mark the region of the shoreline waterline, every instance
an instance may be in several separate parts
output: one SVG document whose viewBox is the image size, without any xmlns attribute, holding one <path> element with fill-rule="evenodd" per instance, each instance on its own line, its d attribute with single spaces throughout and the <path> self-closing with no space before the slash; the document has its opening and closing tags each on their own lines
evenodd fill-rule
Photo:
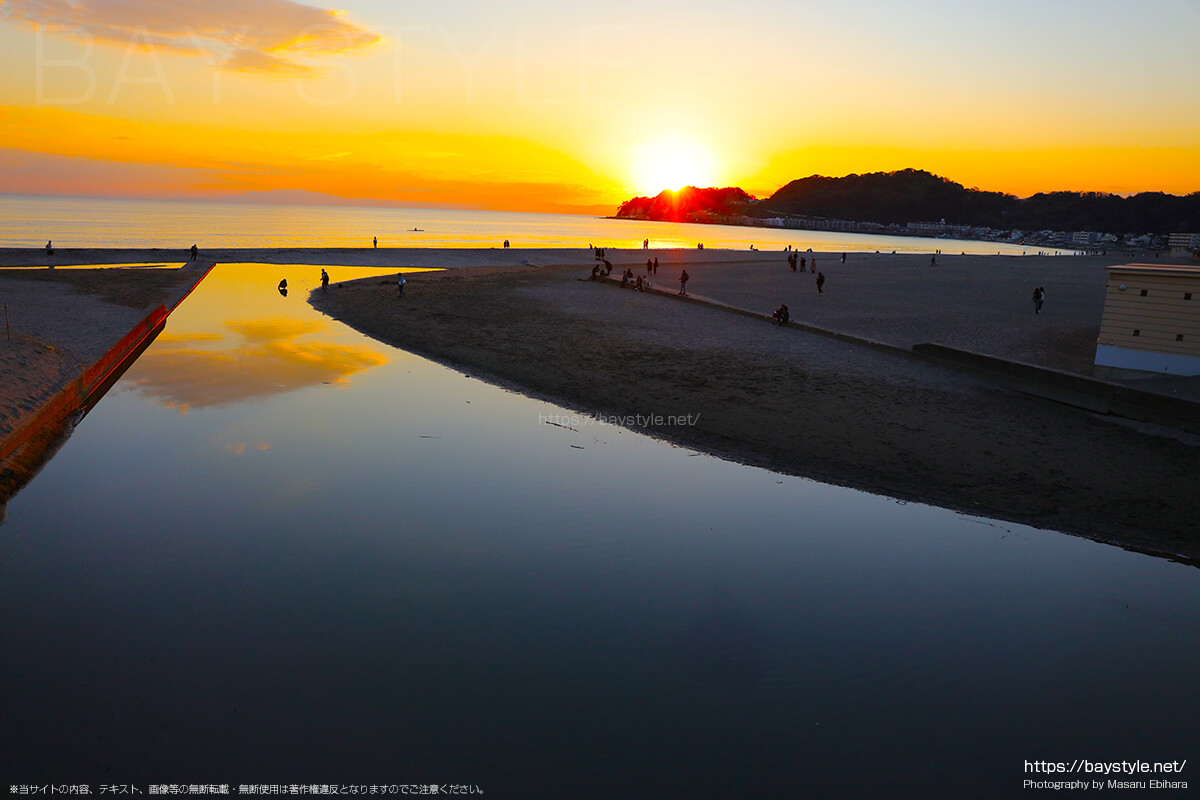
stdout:
<svg viewBox="0 0 1200 800">
<path fill-rule="evenodd" d="M 358 247 L 370 249 L 375 241 L 380 248 L 502 248 L 506 240 L 513 249 L 586 249 L 588 245 L 637 251 L 648 238 L 651 249 L 695 249 L 700 242 L 707 248 L 777 250 L 787 248 L 832 252 L 931 252 L 1015 255 L 1038 252 L 1038 248 L 1010 243 L 689 223 L 626 220 L 579 215 L 435 208 L 384 208 L 364 206 L 269 205 L 211 201 L 164 201 L 0 195 L 0 249 L 42 247 L 49 239 L 57 249 L 136 246 L 140 248 L 188 248 L 193 242 L 203 249 L 229 248 Z"/>
</svg>

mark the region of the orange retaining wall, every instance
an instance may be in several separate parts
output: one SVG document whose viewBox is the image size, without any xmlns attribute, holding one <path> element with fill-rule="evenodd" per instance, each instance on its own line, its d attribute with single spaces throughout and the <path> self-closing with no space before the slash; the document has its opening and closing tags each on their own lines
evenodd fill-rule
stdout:
<svg viewBox="0 0 1200 800">
<path fill-rule="evenodd" d="M 7 439 L 0 443 L 0 462 L 24 444 L 46 425 L 59 425 L 86 400 L 91 393 L 138 351 L 143 342 L 161 325 L 165 322 L 170 313 L 182 302 L 209 273 L 216 264 L 212 264 L 192 283 L 189 288 L 171 302 L 170 306 L 160 305 L 152 311 L 97 361 L 50 400 L 42 408 L 33 418 L 13 432 Z"/>
</svg>

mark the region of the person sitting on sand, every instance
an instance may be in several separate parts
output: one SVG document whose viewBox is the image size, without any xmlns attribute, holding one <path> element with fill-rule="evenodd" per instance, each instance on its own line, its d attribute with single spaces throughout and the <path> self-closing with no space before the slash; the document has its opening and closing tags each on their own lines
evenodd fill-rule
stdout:
<svg viewBox="0 0 1200 800">
<path fill-rule="evenodd" d="M 46 255 L 51 256 L 49 255 L 54 255 L 54 251 L 52 247 L 52 242 L 48 240 L 45 246 L 45 251 Z"/>
<path fill-rule="evenodd" d="M 635 284 L 635 290 L 639 292 L 644 292 L 644 284 L 643 277 L 640 275 L 636 277 Z"/>
<path fill-rule="evenodd" d="M 405 288 L 406 282 L 405 276 L 402 273 L 398 274 L 397 284 L 400 297 L 403 296 Z"/>
<path fill-rule="evenodd" d="M 621 288 L 627 288 L 629 284 L 629 277 L 627 273 L 623 272 L 621 275 L 621 280 L 620 284 Z"/>
<path fill-rule="evenodd" d="M 790 317 L 788 307 L 784 304 L 782 304 L 772 315 L 778 325 L 782 326 L 788 324 Z"/>
<path fill-rule="evenodd" d="M 591 280 L 598 280 L 600 276 L 601 267 L 597 263 L 593 268 L 591 272 Z"/>
<path fill-rule="evenodd" d="M 680 286 L 679 295 L 686 295 L 686 284 L 690 277 L 685 269 L 681 273 L 679 278 L 680 282 Z"/>
</svg>

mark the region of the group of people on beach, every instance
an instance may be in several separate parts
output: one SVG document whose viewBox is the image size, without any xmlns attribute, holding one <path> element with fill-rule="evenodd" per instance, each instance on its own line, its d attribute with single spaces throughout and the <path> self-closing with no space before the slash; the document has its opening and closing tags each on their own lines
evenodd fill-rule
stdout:
<svg viewBox="0 0 1200 800">
<path fill-rule="evenodd" d="M 809 264 L 809 258 L 800 255 L 798 251 L 792 251 L 788 256 L 787 260 L 791 271 L 796 272 L 798 265 L 801 272 L 805 271 Z M 816 260 L 814 256 L 811 261 L 811 272 L 816 273 Z"/>
</svg>

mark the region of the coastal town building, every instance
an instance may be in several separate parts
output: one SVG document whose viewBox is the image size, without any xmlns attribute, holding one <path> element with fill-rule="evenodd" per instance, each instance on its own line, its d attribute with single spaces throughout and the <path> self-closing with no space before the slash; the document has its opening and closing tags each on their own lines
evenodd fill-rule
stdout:
<svg viewBox="0 0 1200 800">
<path fill-rule="evenodd" d="M 1169 235 L 1168 244 L 1172 256 L 1190 256 L 1200 250 L 1200 233 L 1173 233 Z"/>
<path fill-rule="evenodd" d="M 1124 370 L 1182 375 L 1200 375 L 1200 267 L 1130 264 L 1109 268 L 1105 303 L 1094 363 L 1098 374 Z"/>
</svg>

